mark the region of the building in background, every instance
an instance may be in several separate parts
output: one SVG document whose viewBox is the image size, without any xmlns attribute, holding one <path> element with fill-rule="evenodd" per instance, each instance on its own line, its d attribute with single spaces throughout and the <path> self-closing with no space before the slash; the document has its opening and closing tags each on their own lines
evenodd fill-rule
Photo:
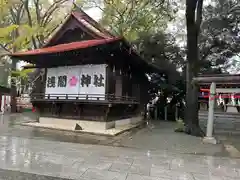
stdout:
<svg viewBox="0 0 240 180">
<path fill-rule="evenodd" d="M 11 63 L 8 56 L 3 56 L 8 53 L 2 49 L 0 49 L 0 112 L 1 114 L 9 110 L 10 108 L 10 104 L 11 100 L 10 95 L 10 81 L 11 75 L 10 77 L 11 67 Z"/>
</svg>

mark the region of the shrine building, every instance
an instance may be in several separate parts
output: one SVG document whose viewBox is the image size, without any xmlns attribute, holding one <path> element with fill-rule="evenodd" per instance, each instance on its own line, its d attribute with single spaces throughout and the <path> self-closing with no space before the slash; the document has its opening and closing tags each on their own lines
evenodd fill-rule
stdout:
<svg viewBox="0 0 240 180">
<path fill-rule="evenodd" d="M 219 133 L 222 135 L 225 134 L 229 135 L 230 134 L 239 134 L 240 126 L 240 74 L 213 74 L 209 75 L 202 75 L 194 79 L 196 83 L 197 82 L 200 87 L 199 106 L 199 124 L 202 129 L 207 131 L 207 127 L 212 130 L 207 132 L 213 132 L 212 136 Z M 210 88 L 211 84 L 215 93 L 211 94 L 211 98 L 209 98 L 210 92 Z M 213 113 L 213 117 L 211 114 L 209 113 Z"/>
<path fill-rule="evenodd" d="M 48 127 L 56 127 L 62 129 L 74 129 L 81 127 L 82 131 L 97 132 L 102 132 L 111 129 L 122 128 L 126 126 L 133 127 L 142 122 L 141 114 L 144 110 L 145 106 L 149 99 L 148 94 L 149 81 L 146 75 L 148 73 L 159 72 L 159 70 L 142 59 L 128 43 L 124 38 L 115 36 L 104 29 L 84 12 L 79 10 L 71 13 L 46 44 L 40 49 L 31 50 L 26 52 L 19 52 L 9 55 L 13 58 L 33 64 L 35 68 L 42 70 L 42 76 L 35 83 L 31 97 L 31 101 L 38 110 L 40 114 L 39 121 L 37 126 Z"/>
<path fill-rule="evenodd" d="M 240 75 L 238 74 L 233 75 L 227 74 L 215 74 L 211 75 L 205 75 L 199 76 L 199 83 L 200 87 L 199 106 L 200 110 L 208 110 L 208 103 L 211 83 L 214 82 L 216 83 L 216 98 L 215 96 L 216 104 L 216 110 L 219 112 L 224 112 L 229 113 L 227 112 L 234 113 L 232 112 L 237 113 L 239 112 L 240 101 Z"/>
</svg>

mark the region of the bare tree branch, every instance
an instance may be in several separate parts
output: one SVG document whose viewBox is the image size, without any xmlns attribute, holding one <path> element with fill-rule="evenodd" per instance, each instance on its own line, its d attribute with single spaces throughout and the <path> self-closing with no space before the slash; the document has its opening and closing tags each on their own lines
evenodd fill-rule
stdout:
<svg viewBox="0 0 240 180">
<path fill-rule="evenodd" d="M 44 27 L 49 23 L 49 19 L 56 10 L 57 9 L 59 8 L 59 4 L 60 5 L 68 1 L 69 0 L 58 0 L 54 2 L 47 10 L 42 17 L 41 26 Z"/>
<path fill-rule="evenodd" d="M 197 5 L 196 19 L 196 23 L 197 33 L 199 35 L 201 23 L 202 23 L 202 18 L 203 4 L 203 0 L 198 0 Z"/>
<path fill-rule="evenodd" d="M 16 15 L 14 11 L 14 10 L 13 6 L 11 9 L 10 7 L 10 13 L 12 18 L 11 18 L 13 23 L 14 23 L 18 20 L 16 20 Z"/>
<path fill-rule="evenodd" d="M 24 6 L 27 13 L 28 21 L 28 25 L 31 27 L 33 27 L 33 24 L 31 14 L 29 8 L 29 0 L 25 0 Z M 37 46 L 37 45 L 34 37 L 31 37 L 33 45 L 36 50 Z"/>
<path fill-rule="evenodd" d="M 4 44 L 0 43 L 0 47 L 6 51 L 10 53 L 12 52 L 7 48 L 7 45 L 2 45 Z"/>
<path fill-rule="evenodd" d="M 41 7 L 39 3 L 39 0 L 34 0 L 35 8 L 37 9 L 35 9 L 37 21 L 40 26 L 41 23 Z"/>
</svg>

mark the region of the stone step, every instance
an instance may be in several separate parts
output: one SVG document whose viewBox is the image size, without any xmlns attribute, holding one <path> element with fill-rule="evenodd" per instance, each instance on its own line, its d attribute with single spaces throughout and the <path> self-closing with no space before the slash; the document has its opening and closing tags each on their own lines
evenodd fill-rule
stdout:
<svg viewBox="0 0 240 180">
<path fill-rule="evenodd" d="M 240 118 L 236 117 L 224 117 L 214 116 L 214 119 L 219 121 L 226 122 L 240 122 Z M 200 115 L 199 116 L 198 115 L 199 119 L 207 120 L 208 118 L 208 116 L 204 116 Z"/>
<path fill-rule="evenodd" d="M 226 119 L 214 118 L 214 121 L 220 123 L 239 123 L 240 121 L 239 119 Z M 203 118 L 204 117 L 199 117 L 199 121 L 206 121 L 209 119 L 207 117 Z"/>
<path fill-rule="evenodd" d="M 239 117 L 226 117 L 216 116 L 216 115 L 213 117 L 220 119 L 231 119 L 235 120 L 236 119 L 240 119 Z M 206 118 L 208 118 L 208 115 L 199 115 L 199 117 Z"/>
<path fill-rule="evenodd" d="M 224 121 L 221 121 L 217 119 L 215 119 L 214 122 L 214 124 L 233 124 L 237 126 L 239 126 L 240 121 L 239 123 L 239 121 L 226 121 L 228 122 Z M 207 119 L 199 119 L 199 122 L 204 123 L 208 124 L 207 123 Z"/>
<path fill-rule="evenodd" d="M 222 133 L 227 134 L 225 133 L 232 134 L 240 134 L 240 113 L 233 113 L 219 112 L 215 112 L 214 115 L 214 133 Z M 200 111 L 199 114 L 199 123 L 200 127 L 204 130 L 206 130 L 208 117 L 208 111 Z"/>
<path fill-rule="evenodd" d="M 224 116 L 214 115 L 214 118 L 219 120 L 220 121 L 229 121 L 227 122 L 232 121 L 240 121 L 240 116 L 226 116 L 228 115 Z M 199 114 L 199 119 L 208 119 L 208 114 Z"/>
<path fill-rule="evenodd" d="M 215 112 L 214 114 L 215 116 L 224 117 L 238 117 L 240 120 L 240 113 L 233 113 L 219 112 Z M 204 115 L 202 116 L 208 115 L 208 111 L 199 111 L 199 115 Z"/>
<path fill-rule="evenodd" d="M 239 129 L 231 128 L 232 129 L 224 128 L 214 127 L 214 134 L 240 134 L 240 133 Z M 205 126 L 201 124 L 200 125 L 201 129 L 205 132 L 206 132 L 207 127 L 205 124 Z"/>
</svg>

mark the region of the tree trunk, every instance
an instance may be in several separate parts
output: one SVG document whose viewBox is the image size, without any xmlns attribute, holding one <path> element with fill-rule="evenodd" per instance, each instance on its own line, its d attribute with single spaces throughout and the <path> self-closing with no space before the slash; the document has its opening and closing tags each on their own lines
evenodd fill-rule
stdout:
<svg viewBox="0 0 240 180">
<path fill-rule="evenodd" d="M 17 94 L 16 79 L 12 77 L 12 74 L 11 76 L 11 93 L 10 91 L 11 99 L 11 111 L 12 113 L 16 113 L 17 111 L 17 99 L 16 101 Z M 11 72 L 16 71 L 17 67 L 17 62 L 19 62 L 15 59 L 12 59 Z M 19 37 L 19 34 L 18 29 L 16 29 L 13 33 L 14 38 L 17 39 L 15 38 Z M 15 45 L 12 50 L 13 52 L 13 53 L 17 51 L 17 47 Z M 17 23 L 20 24 L 20 22 Z"/>
<path fill-rule="evenodd" d="M 196 136 L 200 136 L 200 137 L 204 136 L 204 134 L 199 125 L 198 110 L 199 110 L 198 103 L 198 95 L 199 89 L 197 84 L 193 83 L 192 82 L 192 77 L 194 77 L 193 73 L 191 72 L 188 73 L 192 75 L 190 75 L 187 84 L 187 88 L 188 88 L 186 96 L 187 101 L 186 105 L 185 126 L 185 132 L 188 134 Z"/>
<path fill-rule="evenodd" d="M 11 111 L 12 113 L 16 113 L 17 111 L 17 103 L 16 99 L 17 95 L 16 82 L 16 80 L 15 79 L 11 77 L 11 94 L 10 92 L 11 98 Z M 11 69 L 12 71 L 16 71 L 16 69 L 17 61 L 14 59 L 12 59 L 12 64 Z"/>
<path fill-rule="evenodd" d="M 187 70 L 186 81 L 187 79 L 186 86 L 186 106 L 185 123 L 186 127 L 185 130 L 187 134 L 190 134 L 196 136 L 203 136 L 202 130 L 201 130 L 199 126 L 198 111 L 198 90 L 197 85 L 193 82 L 193 78 L 197 76 L 198 72 L 198 63 L 199 59 L 198 54 L 198 37 L 200 25 L 196 23 L 196 13 L 197 4 L 199 3 L 198 0 L 186 0 L 186 11 L 187 33 Z"/>
</svg>

